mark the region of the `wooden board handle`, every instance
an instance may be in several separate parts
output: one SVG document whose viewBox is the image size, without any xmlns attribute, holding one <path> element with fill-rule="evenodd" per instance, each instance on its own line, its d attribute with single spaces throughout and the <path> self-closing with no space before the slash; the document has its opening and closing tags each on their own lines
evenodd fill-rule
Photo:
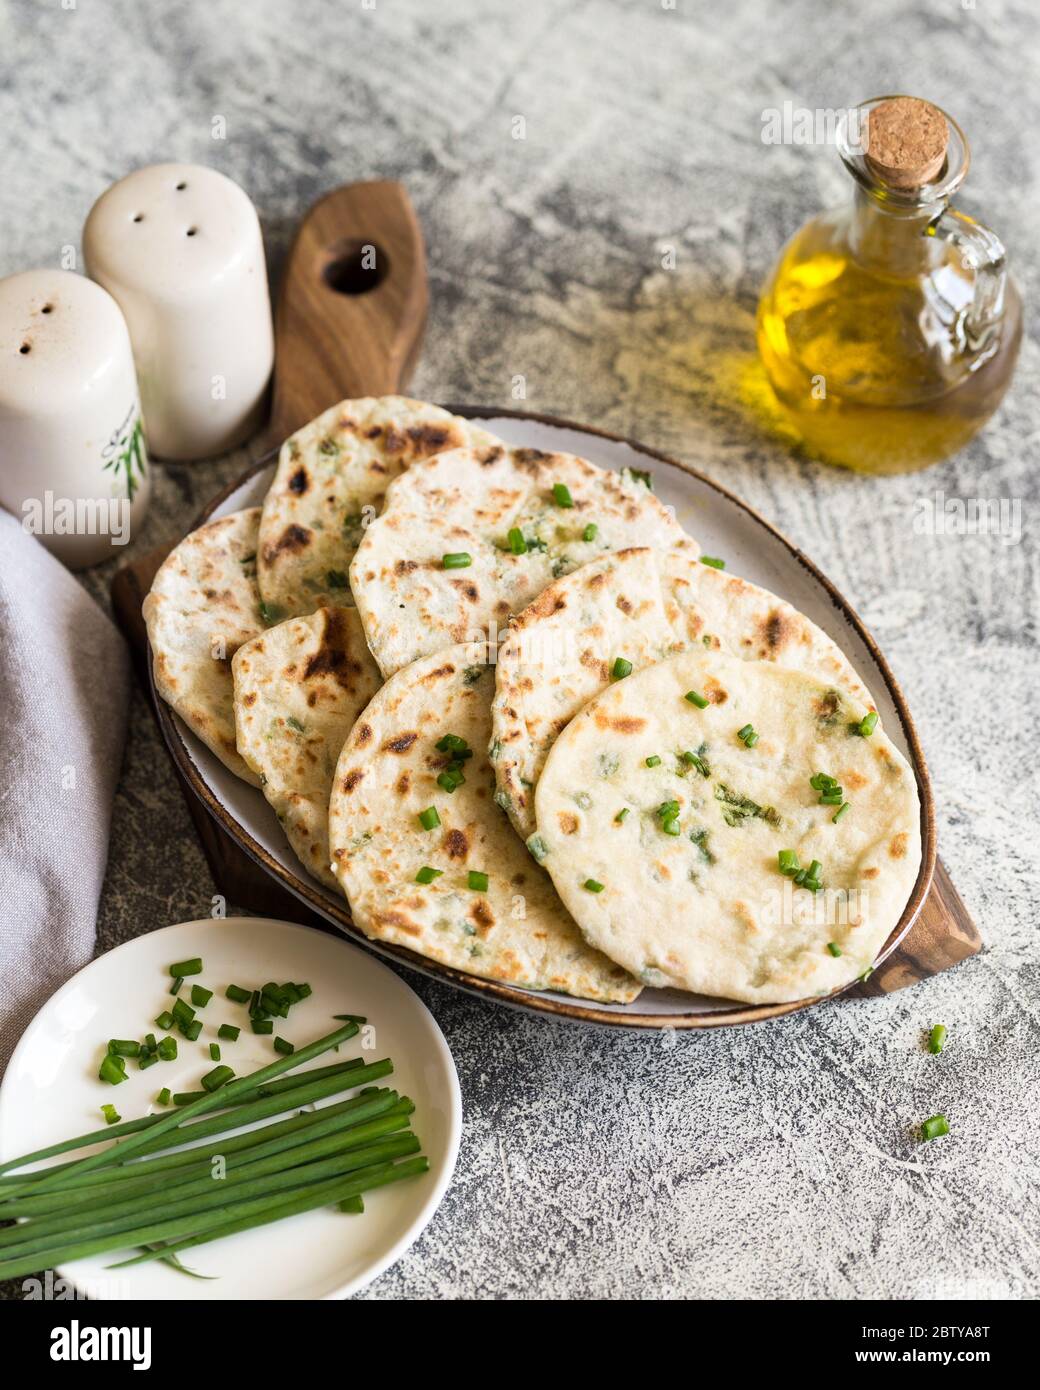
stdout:
<svg viewBox="0 0 1040 1390">
<path fill-rule="evenodd" d="M 276 355 L 269 444 L 276 444 L 324 410 L 345 398 L 396 393 L 406 384 L 420 349 L 429 297 L 421 228 L 405 188 L 395 181 L 371 181 L 344 186 L 327 194 L 308 211 L 293 241 L 277 300 L 275 316 Z"/>
<path fill-rule="evenodd" d="M 979 932 L 941 860 L 937 858 L 931 887 L 917 920 L 906 938 L 857 990 L 861 993 L 871 995 L 887 994 L 907 987 L 949 968 L 978 953 L 983 945 Z"/>
</svg>

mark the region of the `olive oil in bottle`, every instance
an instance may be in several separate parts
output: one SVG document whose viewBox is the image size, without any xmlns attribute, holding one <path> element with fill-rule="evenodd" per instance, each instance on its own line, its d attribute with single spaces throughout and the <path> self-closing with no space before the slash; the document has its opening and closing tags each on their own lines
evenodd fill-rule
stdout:
<svg viewBox="0 0 1040 1390">
<path fill-rule="evenodd" d="M 872 474 L 901 473 L 923 468 L 956 452 L 978 432 L 1003 398 L 1014 368 L 1022 332 L 1021 301 L 1006 271 L 1004 249 L 991 231 L 947 205 L 969 168 L 968 145 L 958 126 L 939 109 L 911 97 L 888 97 L 869 101 L 847 116 L 838 140 L 841 156 L 856 185 L 851 205 L 813 218 L 788 242 L 760 299 L 757 330 L 759 349 L 775 395 L 809 452 L 827 461 Z"/>
</svg>

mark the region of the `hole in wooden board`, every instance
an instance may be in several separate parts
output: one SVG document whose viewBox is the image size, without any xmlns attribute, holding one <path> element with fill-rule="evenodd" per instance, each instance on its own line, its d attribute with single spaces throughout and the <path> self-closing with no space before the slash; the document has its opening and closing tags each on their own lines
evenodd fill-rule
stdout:
<svg viewBox="0 0 1040 1390">
<path fill-rule="evenodd" d="M 370 242 L 356 241 L 342 245 L 323 271 L 323 279 L 328 286 L 338 293 L 353 296 L 363 295 L 374 289 L 385 280 L 389 270 L 388 260 L 384 252 L 376 245 Z"/>
</svg>

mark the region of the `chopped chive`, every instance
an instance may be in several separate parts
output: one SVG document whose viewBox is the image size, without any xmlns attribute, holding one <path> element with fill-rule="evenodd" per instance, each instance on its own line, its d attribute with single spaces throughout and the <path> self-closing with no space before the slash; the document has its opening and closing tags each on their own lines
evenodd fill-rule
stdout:
<svg viewBox="0 0 1040 1390">
<path fill-rule="evenodd" d="M 293 1054 L 295 1050 L 295 1046 L 291 1043 L 281 1037 L 276 1035 L 273 1040 L 273 1045 L 276 1052 L 287 1056 Z"/>
<path fill-rule="evenodd" d="M 928 1051 L 933 1054 L 938 1054 L 942 1052 L 947 1031 L 945 1025 L 937 1024 L 930 1031 L 928 1046 Z"/>
<path fill-rule="evenodd" d="M 818 880 L 822 871 L 822 865 L 820 861 L 813 859 L 809 867 L 809 877 L 814 880 Z"/>
<path fill-rule="evenodd" d="M 687 749 L 680 755 L 681 761 L 687 764 L 694 766 L 701 775 L 706 778 L 710 776 L 710 769 L 707 763 L 700 753 L 695 753 Z M 702 753 L 706 746 L 702 745 Z"/>
<path fill-rule="evenodd" d="M 202 1030 L 202 1021 L 196 1019 L 181 1030 L 184 1037 L 189 1041 L 196 1041 L 200 1035 Z"/>
<path fill-rule="evenodd" d="M 100 1080 L 113 1085 L 119 1084 L 127 1079 L 124 1059 L 116 1054 L 106 1054 L 100 1066 L 98 1075 Z"/>
<path fill-rule="evenodd" d="M 442 556 L 442 567 L 446 570 L 467 568 L 471 566 L 472 562 L 472 558 L 470 554 L 465 552 L 457 552 L 455 553 L 447 553 Z"/>
<path fill-rule="evenodd" d="M 827 949 L 833 957 L 841 957 L 843 953 L 840 947 L 835 942 L 829 942 L 827 945 Z"/>
<path fill-rule="evenodd" d="M 686 693 L 684 698 L 689 702 L 702 710 L 707 707 L 709 703 L 708 699 L 696 691 L 692 690 Z"/>
<path fill-rule="evenodd" d="M 218 1037 L 224 1040 L 236 1042 L 240 1034 L 240 1028 L 234 1025 L 226 1024 L 221 1024 L 218 1030 Z"/>
<path fill-rule="evenodd" d="M 343 1198 L 338 1204 L 338 1209 L 342 1212 L 348 1214 L 363 1214 L 365 1210 L 363 1198 L 360 1194 Z"/>
<path fill-rule="evenodd" d="M 449 733 L 442 736 L 435 745 L 436 749 L 441 752 L 449 752 L 460 753 L 469 749 L 468 741 L 453 733 Z"/>
<path fill-rule="evenodd" d="M 420 813 L 418 817 L 420 825 L 423 829 L 428 831 L 439 827 L 441 823 L 439 815 L 435 807 L 431 806 Z"/>
<path fill-rule="evenodd" d="M 921 1126 L 921 1137 L 923 1141 L 931 1140 L 949 1133 L 949 1123 L 943 1115 L 936 1115 L 925 1121 Z"/>
<path fill-rule="evenodd" d="M 465 783 L 464 775 L 453 767 L 449 767 L 439 774 L 437 778 L 437 784 L 450 795 L 461 785 Z"/>
<path fill-rule="evenodd" d="M 718 570 L 724 570 L 726 565 L 725 560 L 716 557 L 701 555 L 699 561 L 703 564 Z"/>
<path fill-rule="evenodd" d="M 215 1043 L 211 1043 L 209 1046 L 209 1052 L 210 1060 L 218 1063 L 221 1059 L 221 1051 L 219 1045 Z"/>
<path fill-rule="evenodd" d="M 171 1061 L 176 1059 L 178 1055 L 178 1044 L 176 1038 L 172 1037 L 166 1037 L 161 1039 L 158 1045 L 158 1056 L 164 1061 Z"/>
<path fill-rule="evenodd" d="M 184 982 L 183 977 L 176 977 L 173 982 L 169 991 L 170 994 L 175 996 L 179 994 L 181 988 Z"/>
<path fill-rule="evenodd" d="M 589 892 L 597 894 L 604 891 L 604 885 L 596 880 L 589 878 L 584 882 L 583 887 Z"/>
<path fill-rule="evenodd" d="M 444 871 L 436 869 L 430 866 L 422 866 L 415 876 L 415 882 L 425 885 L 432 883 L 436 877 L 441 876 Z"/>
<path fill-rule="evenodd" d="M 171 1092 L 169 1088 L 164 1087 L 159 1092 L 156 1099 L 157 1103 L 167 1107 L 170 1104 L 171 1098 Z"/>
<path fill-rule="evenodd" d="M 614 818 L 615 823 L 622 824 L 630 813 L 630 808 L 624 806 L 617 814 Z"/>
<path fill-rule="evenodd" d="M 213 992 L 199 985 L 192 984 L 190 996 L 192 1005 L 200 1008 L 206 1006 L 212 997 Z"/>
<path fill-rule="evenodd" d="M 753 748 L 759 740 L 759 736 L 757 732 L 753 731 L 744 739 L 745 746 L 748 748 Z"/>
<path fill-rule="evenodd" d="M 254 1017 L 251 1021 L 252 1033 L 259 1035 L 269 1035 L 273 1033 L 273 1023 L 270 1019 Z"/>
<path fill-rule="evenodd" d="M 110 1054 L 126 1057 L 137 1057 L 141 1051 L 141 1044 L 133 1040 L 111 1039 L 108 1044 L 108 1050 Z"/>
<path fill-rule="evenodd" d="M 486 892 L 489 885 L 489 877 L 487 873 L 476 871 L 469 871 L 467 879 L 468 886 L 472 891 Z"/>
<path fill-rule="evenodd" d="M 678 817 L 670 817 L 662 821 L 661 828 L 664 833 L 670 836 L 679 836 L 681 833 L 681 828 Z"/>
<path fill-rule="evenodd" d="M 586 542 L 592 542 L 596 540 L 598 533 L 598 526 L 594 523 L 590 523 L 584 527 L 582 534 L 582 539 Z"/>
<path fill-rule="evenodd" d="M 159 1061 L 159 1057 L 157 1053 L 153 1052 L 144 1052 L 143 1050 L 138 1059 L 138 1066 L 139 1070 L 146 1070 Z"/>
<path fill-rule="evenodd" d="M 549 849 L 543 837 L 539 834 L 535 834 L 526 839 L 526 846 L 534 859 L 539 863 L 543 862 L 549 853 Z"/>
<path fill-rule="evenodd" d="M 527 545 L 522 532 L 519 528 L 514 527 L 509 530 L 507 537 L 508 544 L 512 554 L 519 555 L 527 553 Z"/>
<path fill-rule="evenodd" d="M 871 711 L 865 715 L 856 727 L 859 734 L 864 737 L 868 737 L 872 735 L 877 725 L 879 718 L 877 711 Z"/>
<path fill-rule="evenodd" d="M 121 1122 L 121 1117 L 118 1113 L 114 1105 L 110 1103 L 106 1103 L 101 1106 L 101 1110 L 108 1125 Z"/>
<path fill-rule="evenodd" d="M 680 810 L 679 802 L 675 800 L 670 800 L 660 805 L 657 810 L 657 815 L 663 819 L 671 819 L 678 815 Z"/>
<path fill-rule="evenodd" d="M 793 876 L 798 870 L 798 857 L 796 851 L 789 849 L 778 851 L 778 864 L 779 872 L 786 876 Z"/>
<path fill-rule="evenodd" d="M 354 1014 L 333 1015 L 334 1019 L 345 1022 L 351 1022 L 361 1026 L 367 1023 L 367 1017 Z"/>
<path fill-rule="evenodd" d="M 175 1003 L 172 1013 L 175 1022 L 182 1028 L 192 1022 L 195 1017 L 195 1010 L 182 999 L 178 999 Z"/>
<path fill-rule="evenodd" d="M 168 973 L 175 978 L 201 974 L 204 966 L 201 958 L 197 957 L 175 963 L 169 966 Z"/>
<path fill-rule="evenodd" d="M 228 986 L 225 992 L 225 997 L 234 1002 L 242 1004 L 247 1003 L 251 996 L 251 992 L 237 985 L 233 984 Z"/>
<path fill-rule="evenodd" d="M 645 767 L 652 768 L 661 765 L 661 758 L 657 755 L 651 755 L 645 759 Z"/>
<path fill-rule="evenodd" d="M 573 508 L 574 504 L 571 494 L 567 486 L 561 483 L 554 483 L 552 489 L 553 497 L 558 506 L 566 509 Z"/>
<path fill-rule="evenodd" d="M 212 1092 L 218 1089 L 231 1080 L 234 1075 L 233 1069 L 225 1064 L 215 1068 L 201 1078 L 201 1085 L 207 1092 Z"/>
<path fill-rule="evenodd" d="M 297 983 L 296 988 L 300 996 L 301 1001 L 311 996 L 313 992 L 312 988 L 309 983 L 303 982 L 305 983 Z"/>
<path fill-rule="evenodd" d="M 739 740 L 745 743 L 746 747 L 753 747 L 758 740 L 758 736 L 752 724 L 748 723 L 738 730 L 736 735 Z"/>
<path fill-rule="evenodd" d="M 843 801 L 843 790 L 839 787 L 832 791 L 830 790 L 821 793 L 818 804 L 830 806 L 840 806 Z"/>
<path fill-rule="evenodd" d="M 838 823 L 840 820 L 850 808 L 850 803 L 846 801 L 842 803 L 832 818 L 832 823 Z"/>
<path fill-rule="evenodd" d="M 796 885 L 800 886 L 804 885 L 808 877 L 808 869 L 802 868 L 792 875 L 793 880 Z"/>
<path fill-rule="evenodd" d="M 633 668 L 632 662 L 623 657 L 618 656 L 615 661 L 611 672 L 613 679 L 621 679 L 626 677 L 631 674 Z"/>
</svg>

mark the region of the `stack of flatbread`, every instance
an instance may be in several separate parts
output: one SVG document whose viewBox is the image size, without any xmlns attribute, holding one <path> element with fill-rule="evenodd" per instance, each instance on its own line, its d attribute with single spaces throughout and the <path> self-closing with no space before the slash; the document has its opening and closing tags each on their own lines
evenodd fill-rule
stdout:
<svg viewBox="0 0 1040 1390">
<path fill-rule="evenodd" d="M 752 1002 L 788 1001 L 834 990 L 867 971 L 903 911 L 921 861 L 915 776 L 877 723 L 871 698 L 838 646 L 785 601 L 707 562 L 641 473 L 608 471 L 573 455 L 516 448 L 428 403 L 393 397 L 342 402 L 287 440 L 263 506 L 223 517 L 188 535 L 162 566 L 144 606 L 158 692 L 231 771 L 262 789 L 306 871 L 346 899 L 362 931 L 472 975 L 608 1003 L 627 1004 L 647 985 Z"/>
</svg>

